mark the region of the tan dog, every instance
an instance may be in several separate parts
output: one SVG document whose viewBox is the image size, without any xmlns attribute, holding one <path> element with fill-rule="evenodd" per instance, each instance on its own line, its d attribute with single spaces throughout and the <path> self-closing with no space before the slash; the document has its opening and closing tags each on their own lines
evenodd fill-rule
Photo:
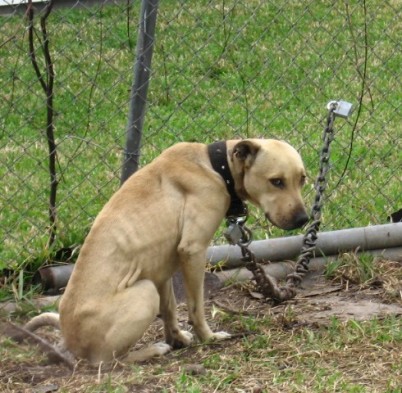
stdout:
<svg viewBox="0 0 402 393">
<path fill-rule="evenodd" d="M 142 336 L 159 312 L 164 320 L 166 343 L 159 343 L 141 351 L 133 352 L 129 359 L 142 359 L 166 353 L 169 349 L 189 345 L 193 339 L 191 333 L 180 330 L 176 315 L 176 304 L 171 277 L 179 268 L 184 276 L 189 316 L 197 336 L 201 341 L 226 339 L 230 334 L 223 332 L 213 333 L 205 320 L 203 301 L 203 282 L 207 247 L 230 205 L 230 198 L 223 178 L 212 168 L 206 145 L 197 143 L 180 143 L 163 152 L 159 157 L 130 177 L 105 206 L 96 219 L 86 239 L 59 307 L 61 329 L 65 347 L 76 356 L 97 363 L 124 355 Z M 298 152 L 285 142 L 274 140 L 250 139 L 227 141 L 227 161 L 234 180 L 236 193 L 242 200 L 248 200 L 262 209 L 273 224 L 284 229 L 291 229 L 305 225 L 307 217 L 301 195 L 301 189 L 305 180 L 304 166 Z M 31 331 L 45 322 L 57 325 L 58 314 L 47 313 L 33 319 L 27 326 Z"/>
</svg>

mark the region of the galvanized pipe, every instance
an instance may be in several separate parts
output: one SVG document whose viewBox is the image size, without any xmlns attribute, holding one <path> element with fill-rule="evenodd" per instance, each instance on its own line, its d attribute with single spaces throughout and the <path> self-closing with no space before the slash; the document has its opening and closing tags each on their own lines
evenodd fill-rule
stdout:
<svg viewBox="0 0 402 393">
<path fill-rule="evenodd" d="M 43 267 L 35 274 L 33 279 L 35 284 L 41 284 L 43 292 L 49 295 L 55 295 L 60 294 L 62 290 L 66 287 L 70 277 L 74 268 L 74 264 L 64 264 L 62 265 L 55 265 L 47 266 Z"/>
<path fill-rule="evenodd" d="M 369 251 L 375 255 L 383 255 L 385 259 L 402 260 L 402 223 L 390 224 L 320 233 L 318 239 L 316 257 L 311 260 L 310 266 L 312 270 L 322 269 L 329 259 L 320 256 L 337 256 L 340 252 L 358 250 L 361 251 Z M 294 236 L 253 242 L 250 247 L 258 258 L 268 260 L 272 262 L 285 261 L 281 263 L 274 263 L 264 266 L 267 273 L 278 279 L 282 279 L 294 270 L 294 264 L 291 260 L 296 259 L 300 251 L 303 236 Z M 221 282 L 232 280 L 240 281 L 251 278 L 251 273 L 246 269 L 234 269 L 245 265 L 241 260 L 241 254 L 239 246 L 219 246 L 209 247 L 207 253 L 208 260 L 213 266 L 222 261 L 226 262 L 224 266 L 232 270 L 215 272 Z M 66 286 L 72 272 L 74 265 L 69 263 L 68 265 L 50 266 L 40 269 L 37 276 L 37 281 L 41 283 L 43 288 L 47 293 L 56 294 Z"/>
<path fill-rule="evenodd" d="M 247 269 L 243 267 L 233 268 L 214 272 L 214 273 L 222 283 L 233 282 L 240 282 L 250 280 L 253 278 L 253 274 Z M 284 280 L 290 273 L 294 272 L 296 262 L 288 260 L 281 262 L 274 262 L 263 266 L 265 273 L 268 274 L 278 280 Z M 394 261 L 402 262 L 402 246 L 389 249 L 381 250 L 369 250 L 371 255 Z M 337 255 L 326 257 L 319 257 L 311 259 L 309 266 L 309 270 L 314 271 L 323 271 L 326 265 L 338 257 Z"/>
<path fill-rule="evenodd" d="M 362 251 L 381 250 L 398 247 L 402 247 L 402 222 L 396 223 L 340 230 L 328 232 L 322 232 L 318 234 L 317 247 L 315 256 L 322 256 L 337 255 L 342 252 L 357 250 Z M 255 241 L 251 243 L 249 247 L 255 254 L 257 258 L 272 261 L 270 262 L 296 259 L 299 254 L 302 245 L 303 235 L 297 236 Z M 231 268 L 239 267 L 244 264 L 241 259 L 242 255 L 239 247 L 230 245 L 217 246 L 209 247 L 207 253 L 207 260 L 213 265 L 224 261 L 224 267 Z"/>
</svg>

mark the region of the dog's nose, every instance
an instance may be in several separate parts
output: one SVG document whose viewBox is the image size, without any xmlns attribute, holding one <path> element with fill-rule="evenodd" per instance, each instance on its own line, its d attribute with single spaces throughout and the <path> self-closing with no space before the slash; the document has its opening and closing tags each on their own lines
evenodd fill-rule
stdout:
<svg viewBox="0 0 402 393">
<path fill-rule="evenodd" d="M 309 220 L 309 218 L 305 211 L 300 211 L 302 212 L 298 212 L 294 219 L 294 227 L 297 228 L 303 227 Z"/>
</svg>

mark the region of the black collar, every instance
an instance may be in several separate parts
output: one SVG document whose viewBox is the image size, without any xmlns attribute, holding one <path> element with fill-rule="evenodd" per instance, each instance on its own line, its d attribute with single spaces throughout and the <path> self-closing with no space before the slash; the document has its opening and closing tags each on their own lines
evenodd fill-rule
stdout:
<svg viewBox="0 0 402 393">
<path fill-rule="evenodd" d="M 226 213 L 226 217 L 241 217 L 247 215 L 247 207 L 243 201 L 239 198 L 235 190 L 234 181 L 228 164 L 227 157 L 227 149 L 225 141 L 220 141 L 208 145 L 208 152 L 211 163 L 213 168 L 216 172 L 220 174 L 224 181 L 231 199 L 230 205 L 228 210 Z"/>
</svg>

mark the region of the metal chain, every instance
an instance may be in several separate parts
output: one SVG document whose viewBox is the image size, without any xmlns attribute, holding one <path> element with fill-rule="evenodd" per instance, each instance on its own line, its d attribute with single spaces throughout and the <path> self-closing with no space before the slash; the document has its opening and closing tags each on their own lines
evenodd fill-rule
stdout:
<svg viewBox="0 0 402 393">
<path fill-rule="evenodd" d="M 337 106 L 335 102 L 331 102 L 329 106 L 327 121 L 323 136 L 323 145 L 320 156 L 320 163 L 319 172 L 315 184 L 315 188 L 316 194 L 310 217 L 311 221 L 312 221 L 307 228 L 303 240 L 303 244 L 300 255 L 296 263 L 296 267 L 294 272 L 288 275 L 286 280 L 287 286 L 294 287 L 299 286 L 303 278 L 308 271 L 308 267 L 310 260 L 314 255 L 314 252 L 316 248 L 317 234 L 321 223 L 321 211 L 323 203 L 323 198 L 327 185 L 327 181 L 326 176 L 330 168 L 330 145 L 334 138 L 334 131 L 333 127 L 335 116 L 334 112 Z"/>
<path fill-rule="evenodd" d="M 246 268 L 251 271 L 254 277 L 259 292 L 266 298 L 270 298 L 279 303 L 280 302 L 293 298 L 296 294 L 296 291 L 294 287 L 284 286 L 286 287 L 279 287 L 275 279 L 266 273 L 260 264 L 258 263 L 254 253 L 246 246 L 240 246 L 243 257 L 242 260 L 246 262 Z"/>
<path fill-rule="evenodd" d="M 315 184 L 316 193 L 314 202 L 311 213 L 311 223 L 306 230 L 303 240 L 303 244 L 300 255 L 296 263 L 295 271 L 287 276 L 286 282 L 286 286 L 280 287 L 277 284 L 275 279 L 266 274 L 264 270 L 258 262 L 254 254 L 249 248 L 251 241 L 251 231 L 245 227 L 245 220 L 239 221 L 239 227 L 242 232 L 242 237 L 238 243 L 242 253 L 242 259 L 246 264 L 246 268 L 252 272 L 259 292 L 266 298 L 270 298 L 277 302 L 281 302 L 295 297 L 296 293 L 296 287 L 299 286 L 303 278 L 308 271 L 308 267 L 310 260 L 313 256 L 316 247 L 317 235 L 321 222 L 321 210 L 323 202 L 323 197 L 327 184 L 326 176 L 330 168 L 329 160 L 330 156 L 330 145 L 334 138 L 334 132 L 333 127 L 337 102 L 331 102 L 328 107 L 328 115 L 325 129 L 323 135 L 323 146 L 320 155 L 320 166 L 318 175 Z"/>
</svg>

